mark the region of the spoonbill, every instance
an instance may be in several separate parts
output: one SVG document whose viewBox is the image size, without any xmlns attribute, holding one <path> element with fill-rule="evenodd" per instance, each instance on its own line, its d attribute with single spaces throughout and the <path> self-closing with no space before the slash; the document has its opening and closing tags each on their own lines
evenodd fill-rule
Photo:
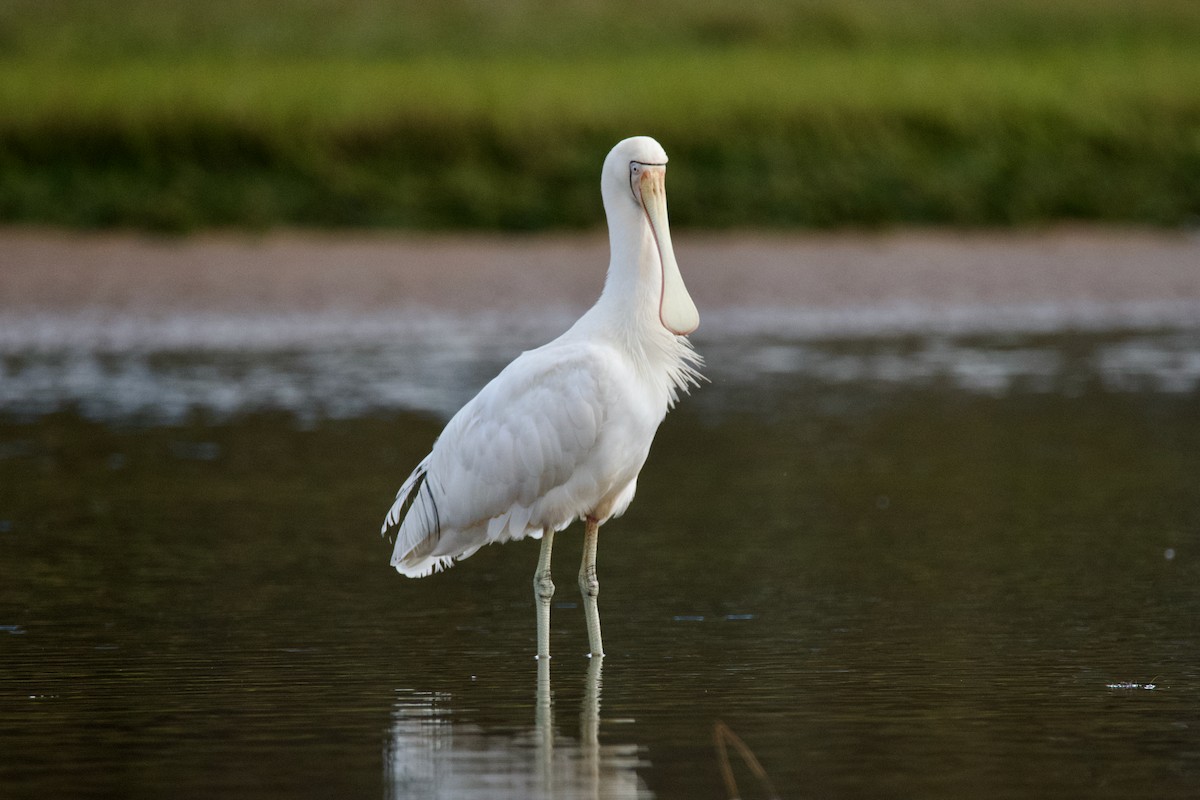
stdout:
<svg viewBox="0 0 1200 800">
<path fill-rule="evenodd" d="M 686 337 L 698 327 L 699 315 L 683 281 L 673 252 L 665 198 L 666 153 L 655 139 L 642 136 L 622 140 L 609 152 L 602 167 L 601 190 L 609 229 L 610 261 L 599 300 L 560 337 L 515 359 L 452 417 L 428 454 L 402 485 L 381 530 L 396 537 L 390 564 L 406 577 L 425 577 L 473 554 L 484 545 L 529 537 L 542 540 L 533 582 L 537 624 L 537 659 L 549 658 L 550 604 L 555 588 L 550 575 L 553 535 L 578 518 L 585 523 L 583 558 L 577 581 L 582 594 L 591 656 L 603 656 L 595 563 L 599 526 L 628 509 L 658 426 L 680 396 L 698 383 L 701 361 Z"/>
</svg>

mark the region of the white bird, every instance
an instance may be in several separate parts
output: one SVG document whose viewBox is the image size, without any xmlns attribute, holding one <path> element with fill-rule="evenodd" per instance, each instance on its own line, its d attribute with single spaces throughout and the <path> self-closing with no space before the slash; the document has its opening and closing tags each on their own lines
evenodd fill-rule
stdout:
<svg viewBox="0 0 1200 800">
<path fill-rule="evenodd" d="M 603 656 L 595 562 L 599 526 L 628 508 L 657 428 L 680 395 L 697 384 L 701 360 L 685 337 L 698 327 L 699 316 L 678 269 L 671 242 L 664 189 L 667 157 L 660 144 L 650 137 L 633 137 L 619 142 L 605 158 L 600 184 L 609 228 L 610 259 L 604 288 L 597 302 L 567 332 L 540 348 L 520 354 L 453 417 L 426 456 L 402 485 L 383 525 L 383 534 L 396 533 L 391 563 L 405 577 L 424 577 L 473 554 L 484 545 L 529 537 L 543 540 L 533 583 L 537 610 L 537 658 L 548 658 L 550 605 L 554 589 L 550 571 L 553 536 L 577 518 L 585 522 L 584 554 L 579 576 L 592 656 Z"/>
</svg>

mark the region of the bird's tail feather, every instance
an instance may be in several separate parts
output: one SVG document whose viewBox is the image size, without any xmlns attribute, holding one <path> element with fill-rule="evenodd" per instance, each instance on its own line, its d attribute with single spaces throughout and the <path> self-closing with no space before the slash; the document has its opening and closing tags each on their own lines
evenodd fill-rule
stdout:
<svg viewBox="0 0 1200 800">
<path fill-rule="evenodd" d="M 440 529 L 437 512 L 437 507 L 427 483 L 429 455 L 419 464 L 401 486 L 381 528 L 381 535 L 387 537 L 398 536 L 409 513 L 419 506 L 426 524 L 422 526 L 428 532 L 435 532 Z M 405 549 L 412 549 L 420 542 L 413 542 Z"/>
</svg>

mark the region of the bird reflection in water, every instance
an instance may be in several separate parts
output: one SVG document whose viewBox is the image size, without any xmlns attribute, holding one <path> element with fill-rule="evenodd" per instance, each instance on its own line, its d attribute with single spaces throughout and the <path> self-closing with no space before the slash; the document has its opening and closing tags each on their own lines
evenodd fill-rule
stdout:
<svg viewBox="0 0 1200 800">
<path fill-rule="evenodd" d="M 560 733 L 555 724 L 548 658 L 537 661 L 536 704 L 532 729 L 515 732 L 489 732 L 479 725 L 455 719 L 449 694 L 433 692 L 404 692 L 395 706 L 390 738 L 385 754 L 385 797 L 393 798 L 451 798 L 500 800 L 538 798 L 597 798 L 628 799 L 653 797 L 635 770 L 646 767 L 636 744 L 601 745 L 599 740 L 602 658 L 590 659 L 580 714 L 578 740 Z"/>
</svg>

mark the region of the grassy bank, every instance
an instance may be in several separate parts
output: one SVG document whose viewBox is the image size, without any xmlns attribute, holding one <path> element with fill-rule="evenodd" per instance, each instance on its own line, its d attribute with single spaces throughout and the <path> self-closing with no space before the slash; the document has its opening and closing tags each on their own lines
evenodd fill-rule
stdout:
<svg viewBox="0 0 1200 800">
<path fill-rule="evenodd" d="M 633 132 L 655 134 L 672 154 L 671 209 L 676 224 L 694 226 L 820 226 L 925 223 L 988 225 L 1078 219 L 1183 225 L 1200 212 L 1200 4 L 1162 0 L 1130 10 L 1115 2 L 1065 3 L 1044 9 L 1023 0 L 954 4 L 944 0 L 716 4 L 675 3 L 488 6 L 450 2 L 431 9 L 364 0 L 345 10 L 321 0 L 247 4 L 154 4 L 131 0 L 117 5 L 70 0 L 57 27 L 40 4 L 10 3 L 0 18 L 0 220 L 78 226 L 131 226 L 174 229 L 275 224 L 522 229 L 595 225 L 602 215 L 597 190 L 599 161 L 614 141 Z"/>
</svg>

